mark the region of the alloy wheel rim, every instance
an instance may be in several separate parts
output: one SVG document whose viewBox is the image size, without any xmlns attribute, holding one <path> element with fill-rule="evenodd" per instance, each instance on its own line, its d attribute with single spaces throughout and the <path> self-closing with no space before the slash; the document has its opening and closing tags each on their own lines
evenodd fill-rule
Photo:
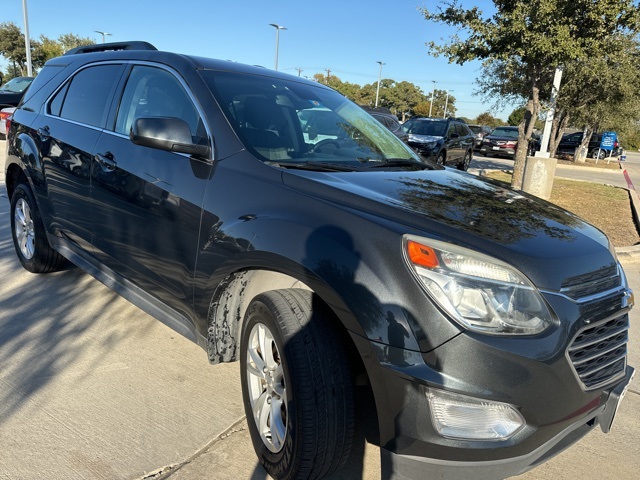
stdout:
<svg viewBox="0 0 640 480">
<path fill-rule="evenodd" d="M 19 249 L 24 258 L 29 260 L 34 257 L 35 249 L 35 237 L 34 226 L 30 208 L 27 202 L 21 198 L 16 203 L 14 214 L 15 238 Z"/>
<path fill-rule="evenodd" d="M 287 402 L 287 395 L 283 368 L 280 354 L 272 333 L 266 325 L 258 323 L 252 328 L 247 346 L 246 379 L 254 421 L 264 444 L 271 452 L 276 453 L 282 450 L 287 434 L 288 415 Z"/>
</svg>

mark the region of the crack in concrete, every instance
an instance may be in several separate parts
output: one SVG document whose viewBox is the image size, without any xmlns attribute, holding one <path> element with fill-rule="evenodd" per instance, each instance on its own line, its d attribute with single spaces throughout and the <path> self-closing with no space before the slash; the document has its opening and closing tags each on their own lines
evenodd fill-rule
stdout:
<svg viewBox="0 0 640 480">
<path fill-rule="evenodd" d="M 140 477 L 135 480 L 164 480 L 168 478 L 185 466 L 192 462 L 207 452 L 215 444 L 235 434 L 247 429 L 242 424 L 247 418 L 243 415 L 224 431 L 206 444 L 185 460 L 177 463 L 167 465 L 159 468 Z"/>
</svg>

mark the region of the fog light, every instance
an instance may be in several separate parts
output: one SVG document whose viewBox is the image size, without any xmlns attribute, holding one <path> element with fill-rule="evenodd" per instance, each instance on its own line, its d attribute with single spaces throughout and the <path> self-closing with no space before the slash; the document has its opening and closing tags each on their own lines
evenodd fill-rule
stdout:
<svg viewBox="0 0 640 480">
<path fill-rule="evenodd" d="M 525 426 L 524 418 L 515 408 L 505 403 L 493 402 L 457 394 L 450 393 L 440 390 L 428 389 L 427 394 L 430 406 L 432 421 L 437 432 L 444 437 L 463 440 L 492 441 L 504 440 L 513 436 Z"/>
</svg>

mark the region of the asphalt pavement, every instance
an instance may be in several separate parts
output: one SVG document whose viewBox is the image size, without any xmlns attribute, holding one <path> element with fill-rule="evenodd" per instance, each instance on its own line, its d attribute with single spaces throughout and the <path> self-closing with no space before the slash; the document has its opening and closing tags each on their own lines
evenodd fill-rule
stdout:
<svg viewBox="0 0 640 480">
<path fill-rule="evenodd" d="M 3 179 L 0 175 L 0 480 L 61 479 L 115 479 L 228 480 L 269 478 L 256 461 L 244 420 L 237 363 L 209 366 L 205 352 L 76 268 L 48 275 L 34 275 L 24 271 L 16 258 L 10 234 L 9 207 Z M 596 429 L 578 444 L 519 479 L 548 479 L 615 480 L 636 478 L 640 467 L 640 389 L 637 377 L 621 407 L 613 432 L 606 436 Z M 346 467 L 333 479 L 380 479 L 379 449 L 359 436 L 355 453 Z M 631 312 L 630 363 L 640 367 L 640 306 Z M 632 287 L 640 292 L 640 264 L 633 255 L 622 259 Z M 640 155 L 627 165 L 631 178 L 637 177 L 640 186 Z M 4 165 L 5 142 L 0 140 L 0 166 Z"/>
</svg>

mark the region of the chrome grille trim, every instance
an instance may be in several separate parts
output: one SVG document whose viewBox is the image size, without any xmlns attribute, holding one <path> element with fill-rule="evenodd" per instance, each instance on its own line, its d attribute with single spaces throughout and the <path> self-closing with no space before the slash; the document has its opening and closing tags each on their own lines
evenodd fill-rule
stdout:
<svg viewBox="0 0 640 480">
<path fill-rule="evenodd" d="M 628 313 L 623 314 L 584 326 L 578 331 L 566 351 L 566 355 L 571 364 L 573 370 L 584 390 L 592 390 L 613 382 L 625 375 L 627 360 L 627 352 L 629 321 Z"/>
</svg>

